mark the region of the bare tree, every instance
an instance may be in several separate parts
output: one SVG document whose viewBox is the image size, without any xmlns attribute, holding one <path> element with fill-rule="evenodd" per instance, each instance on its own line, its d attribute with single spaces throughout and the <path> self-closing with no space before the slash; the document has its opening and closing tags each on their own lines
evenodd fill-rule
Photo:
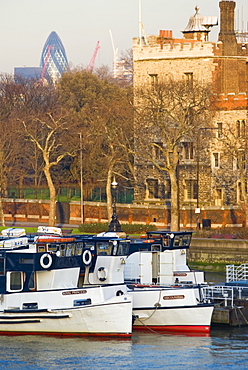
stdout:
<svg viewBox="0 0 248 370">
<path fill-rule="evenodd" d="M 202 126 L 210 123 L 209 115 L 210 99 L 211 92 L 209 87 L 196 81 L 191 83 L 182 80 L 178 81 L 171 79 L 160 82 L 154 81 L 152 85 L 137 89 L 135 104 L 136 108 L 135 131 L 135 148 L 138 148 L 135 161 L 138 163 L 151 163 L 160 171 L 167 173 L 169 177 L 171 185 L 171 229 L 175 231 L 179 229 L 179 193 L 178 170 L 182 141 L 187 140 L 192 141 L 195 132 Z"/>
<path fill-rule="evenodd" d="M 68 150 L 68 145 L 64 144 L 73 142 L 68 140 L 69 128 L 67 117 L 63 115 L 56 120 L 52 114 L 48 114 L 42 119 L 36 118 L 27 122 L 23 121 L 23 125 L 26 133 L 29 140 L 35 144 L 42 154 L 44 165 L 43 169 L 50 193 L 49 226 L 54 226 L 56 213 L 56 191 L 51 172 L 52 167 L 57 166 L 64 157 L 68 155 L 70 156 L 75 155 L 73 151 Z M 35 123 L 38 123 L 39 128 L 34 130 Z"/>
<path fill-rule="evenodd" d="M 247 141 L 248 139 L 247 124 L 245 119 L 238 119 L 234 124 L 230 124 L 230 122 L 222 124 L 221 131 L 217 137 L 217 141 L 223 155 L 226 159 L 224 164 L 222 160 L 220 171 L 221 171 L 223 166 L 223 171 L 222 177 L 227 177 L 226 173 L 231 173 L 232 175 L 232 185 L 237 186 L 238 190 L 238 196 L 237 202 L 241 202 L 243 204 L 245 213 L 245 221 L 246 227 L 248 224 L 248 191 L 247 184 L 248 178 L 247 155 Z M 231 171 L 227 171 L 227 167 L 229 167 Z M 236 172 L 236 176 L 237 177 L 233 176 Z M 236 170 L 234 173 L 233 169 Z"/>
</svg>

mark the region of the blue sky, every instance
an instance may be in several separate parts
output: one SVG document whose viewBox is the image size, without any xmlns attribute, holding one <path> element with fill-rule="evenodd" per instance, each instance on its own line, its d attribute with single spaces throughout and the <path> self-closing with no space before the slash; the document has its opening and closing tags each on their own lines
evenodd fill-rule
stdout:
<svg viewBox="0 0 248 370">
<path fill-rule="evenodd" d="M 132 47 L 132 38 L 139 35 L 139 0 L 0 0 L 0 73 L 13 73 L 14 67 L 28 67 L 39 66 L 41 51 L 50 32 L 56 31 L 61 39 L 66 50 L 68 59 L 72 66 L 87 66 L 93 54 L 97 41 L 100 41 L 100 48 L 94 65 L 98 67 L 103 64 L 108 64 L 112 69 L 113 57 L 113 52 L 109 30 L 111 30 L 115 46 L 121 52 Z M 201 15 L 210 16 L 219 16 L 219 0 L 141 0 L 142 18 L 146 35 L 157 34 L 160 29 L 173 29 L 173 37 L 181 37 L 181 31 L 186 27 L 189 17 L 194 14 L 195 5 L 199 5 Z M 247 30 L 248 12 L 248 0 L 236 0 L 240 26 L 242 17 Z M 216 41 L 219 27 L 214 27 L 210 36 L 211 41 Z"/>
</svg>

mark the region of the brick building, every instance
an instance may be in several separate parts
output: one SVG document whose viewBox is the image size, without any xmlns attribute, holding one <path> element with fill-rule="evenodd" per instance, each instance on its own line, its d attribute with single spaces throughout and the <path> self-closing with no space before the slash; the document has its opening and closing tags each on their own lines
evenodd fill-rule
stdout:
<svg viewBox="0 0 248 370">
<path fill-rule="evenodd" d="M 209 34 L 212 27 L 217 25 L 217 17 L 202 16 L 196 6 L 195 13 L 189 20 L 181 39 L 174 39 L 171 30 L 160 30 L 159 34 L 141 38 L 133 38 L 134 84 L 135 89 L 144 84 L 153 84 L 169 76 L 175 79 L 197 80 L 212 85 L 215 93 L 212 108 L 213 112 L 211 125 L 212 129 L 202 129 L 193 142 L 183 142 L 180 156 L 179 169 L 180 206 L 181 210 L 189 207 L 193 209 L 198 208 L 203 209 L 209 207 L 216 208 L 241 207 L 242 199 L 240 182 L 239 153 L 242 153 L 242 166 L 245 166 L 244 161 L 247 143 L 246 135 L 248 84 L 248 42 L 238 40 L 234 29 L 235 1 L 219 1 L 220 17 L 219 21 L 220 29 L 217 42 L 209 42 Z M 170 181 L 165 172 L 161 172 L 154 166 L 135 157 L 135 168 L 137 183 L 135 190 L 135 201 L 143 203 L 170 204 Z M 234 151 L 228 151 L 223 139 L 223 133 L 230 132 L 234 139 L 229 138 L 233 145 L 235 139 L 239 141 Z M 240 145 L 240 138 L 242 138 L 242 148 Z"/>
</svg>

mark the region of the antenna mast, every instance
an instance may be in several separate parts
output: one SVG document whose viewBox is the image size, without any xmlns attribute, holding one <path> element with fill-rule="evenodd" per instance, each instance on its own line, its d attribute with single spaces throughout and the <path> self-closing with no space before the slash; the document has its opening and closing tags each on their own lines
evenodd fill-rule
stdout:
<svg viewBox="0 0 248 370">
<path fill-rule="evenodd" d="M 142 17 L 141 4 L 141 0 L 139 0 L 139 35 L 140 47 L 142 46 L 142 42 L 144 39 L 144 43 L 145 45 L 147 44 L 147 40 L 145 32 L 144 26 L 142 22 Z"/>
</svg>

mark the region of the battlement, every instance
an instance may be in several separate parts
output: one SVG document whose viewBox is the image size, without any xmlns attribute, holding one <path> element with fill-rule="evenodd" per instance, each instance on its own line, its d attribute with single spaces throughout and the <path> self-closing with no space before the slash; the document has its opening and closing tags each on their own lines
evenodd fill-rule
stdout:
<svg viewBox="0 0 248 370">
<path fill-rule="evenodd" d="M 241 92 L 237 94 L 233 93 L 223 94 L 220 94 L 215 96 L 213 100 L 213 104 L 216 109 L 223 110 L 224 110 L 247 109 L 248 103 L 248 94 L 245 92 Z"/>
<path fill-rule="evenodd" d="M 147 37 L 147 43 L 140 43 L 140 38 L 133 38 L 133 50 L 134 60 L 151 59 L 185 58 L 206 57 L 214 57 L 214 51 L 216 47 L 215 43 L 207 41 L 204 42 L 196 40 L 186 39 L 176 39 L 174 38 L 161 36 L 161 30 L 160 32 L 160 36 L 154 35 Z M 168 36 L 172 35 L 172 33 L 170 34 L 168 30 Z"/>
</svg>

